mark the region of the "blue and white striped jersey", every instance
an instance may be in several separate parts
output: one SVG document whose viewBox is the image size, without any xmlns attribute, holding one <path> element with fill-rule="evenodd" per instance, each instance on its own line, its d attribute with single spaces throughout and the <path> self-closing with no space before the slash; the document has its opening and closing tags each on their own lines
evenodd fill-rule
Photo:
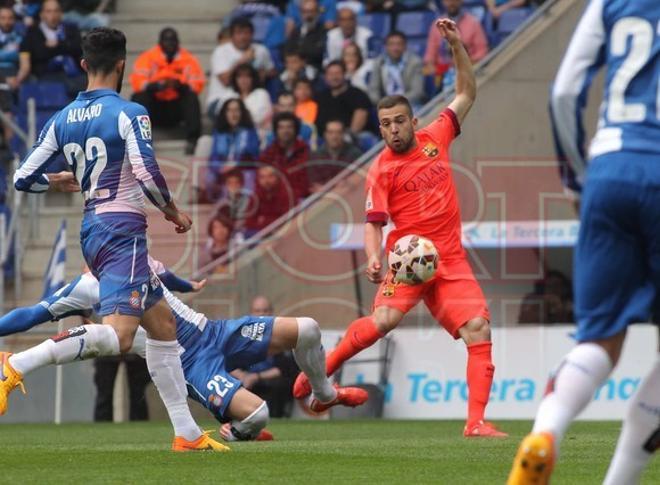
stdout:
<svg viewBox="0 0 660 485">
<path fill-rule="evenodd" d="M 660 0 L 591 0 L 578 25 L 560 67 L 552 89 L 550 106 L 557 151 L 562 164 L 562 178 L 567 188 L 580 192 L 586 167 L 582 113 L 587 100 L 587 92 L 595 74 L 602 66 L 606 66 L 604 92 L 597 132 L 591 142 L 589 153 L 590 158 L 607 153 L 621 151 L 642 152 L 660 154 Z"/>
<path fill-rule="evenodd" d="M 85 211 L 93 211 L 97 214 L 111 212 L 145 213 L 144 193 L 155 206 L 164 207 L 172 199 L 154 156 L 151 137 L 151 124 L 146 109 L 138 104 L 124 100 L 114 90 L 100 89 L 80 93 L 74 101 L 53 116 L 45 125 L 36 143 L 14 176 L 14 183 L 17 190 L 36 192 L 48 190 L 48 180 L 45 174 L 49 164 L 62 152 L 81 186 L 85 202 Z"/>
</svg>

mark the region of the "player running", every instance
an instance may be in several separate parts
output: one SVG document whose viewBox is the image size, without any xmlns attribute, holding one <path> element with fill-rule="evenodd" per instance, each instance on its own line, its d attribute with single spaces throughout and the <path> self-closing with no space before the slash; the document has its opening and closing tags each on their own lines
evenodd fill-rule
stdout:
<svg viewBox="0 0 660 485">
<path fill-rule="evenodd" d="M 310 318 L 294 318 L 246 316 L 231 320 L 211 320 L 187 306 L 163 287 L 164 296 L 171 308 L 176 322 L 177 339 L 183 350 L 181 358 L 189 396 L 207 408 L 223 425 L 220 432 L 225 441 L 272 439 L 272 435 L 264 430 L 269 416 L 267 405 L 262 399 L 241 386 L 241 381 L 230 374 L 235 368 L 245 368 L 268 357 L 291 349 L 300 368 L 309 376 L 313 390 L 313 398 L 309 407 L 316 412 L 322 412 L 336 405 L 355 406 L 363 404 L 368 398 L 368 393 L 363 389 L 347 387 L 333 387 L 325 373 L 325 353 L 321 344 L 321 333 L 316 321 Z M 47 365 L 62 364 L 95 357 L 93 348 L 82 356 L 79 351 L 85 336 L 76 326 L 55 337 L 16 355 L 0 351 L 0 369 L 4 374 L 19 373 L 21 377 Z M 49 305 L 49 314 L 57 318 L 57 311 L 80 315 L 91 311 L 99 301 L 99 283 L 90 272 L 78 278 L 65 300 L 67 304 Z M 146 352 L 147 333 L 139 327 L 130 352 L 144 357 Z M 69 341 L 68 352 L 52 352 L 59 339 Z"/>
<path fill-rule="evenodd" d="M 79 354 L 112 355 L 129 350 L 140 321 L 150 335 L 146 343 L 148 368 L 167 410 L 175 432 L 173 451 L 209 450 L 228 451 L 227 447 L 213 440 L 200 430 L 191 415 L 186 400 L 185 382 L 179 357 L 175 323 L 170 309 L 163 297 L 159 280 L 150 271 L 147 259 L 145 195 L 175 226 L 177 232 L 182 233 L 191 229 L 191 218 L 177 209 L 154 157 L 152 145 L 150 119 L 144 107 L 124 100 L 118 95 L 123 80 L 126 52 L 126 38 L 119 30 L 97 27 L 83 38 L 83 58 L 80 64 L 88 76 L 87 90 L 47 122 L 34 147 L 14 176 L 15 188 L 22 191 L 42 192 L 49 188 L 49 178 L 44 174 L 52 160 L 63 153 L 83 193 L 85 210 L 81 230 L 81 248 L 87 264 L 99 281 L 101 325 L 85 325 L 78 328 L 77 333 L 55 339 L 50 352 L 56 355 L 69 353 L 71 345 L 80 345 Z M 11 372 L 12 356 L 4 367 L 10 372 L 0 375 L 0 411 L 5 407 L 8 393 L 22 382 L 19 373 Z"/>
<path fill-rule="evenodd" d="M 660 3 L 656 0 L 592 0 L 580 21 L 557 74 L 551 96 L 551 113 L 564 181 L 568 189 L 579 194 L 584 183 L 580 206 L 581 226 L 574 260 L 576 332 L 577 346 L 567 354 L 552 376 L 547 393 L 540 405 L 532 432 L 521 443 L 508 480 L 509 485 L 548 483 L 564 433 L 574 418 L 588 405 L 597 389 L 604 383 L 619 359 L 628 324 L 649 320 L 654 300 L 660 295 L 660 65 Z M 660 359 L 640 386 L 630 405 L 614 458 L 604 482 L 608 485 L 637 483 L 643 469 L 660 443 Z M 582 144 L 583 133 L 582 114 L 591 80 L 602 65 L 606 66 L 605 85 L 598 129 L 591 143 L 587 171 Z"/>
<path fill-rule="evenodd" d="M 449 160 L 449 145 L 460 132 L 460 126 L 476 98 L 476 85 L 471 62 L 460 39 L 455 22 L 443 18 L 434 24 L 450 45 L 456 68 L 456 96 L 435 122 L 416 133 L 417 122 L 407 98 L 400 96 L 386 96 L 377 106 L 381 133 L 387 146 L 371 166 L 367 178 L 365 243 L 368 260 L 367 277 L 372 283 L 380 283 L 373 305 L 373 315 L 352 322 L 338 345 L 328 356 L 327 371 L 330 376 L 347 360 L 374 343 L 396 327 L 407 312 L 423 299 L 434 318 L 455 338 L 462 338 L 467 346 L 468 419 L 464 431 L 466 437 L 501 437 L 506 435 L 484 420 L 484 412 L 489 398 L 494 370 L 491 355 L 491 341 L 488 309 L 482 292 L 472 273 L 461 243 L 461 218 Z M 382 277 L 382 228 L 390 218 L 396 227 L 388 236 L 386 249 L 390 250 L 397 239 L 409 233 L 432 239 L 441 257 L 436 277 L 429 282 L 414 286 L 395 284 L 389 271 Z M 301 373 L 294 384 L 294 396 L 301 399 L 310 392 L 307 378 Z"/>
</svg>

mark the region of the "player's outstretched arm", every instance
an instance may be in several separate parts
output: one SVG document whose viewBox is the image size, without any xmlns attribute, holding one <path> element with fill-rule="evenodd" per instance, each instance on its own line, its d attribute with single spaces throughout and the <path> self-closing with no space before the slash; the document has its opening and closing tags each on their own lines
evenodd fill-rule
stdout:
<svg viewBox="0 0 660 485">
<path fill-rule="evenodd" d="M 455 22 L 448 19 L 438 19 L 435 24 L 436 27 L 447 41 L 451 49 L 455 65 L 456 74 L 455 85 L 455 97 L 450 104 L 449 107 L 455 114 L 459 122 L 462 123 L 472 106 L 476 98 L 476 82 L 471 60 L 462 42 Z"/>
<path fill-rule="evenodd" d="M 383 225 L 379 223 L 366 222 L 365 227 L 365 249 L 368 260 L 366 271 L 367 278 L 373 283 L 380 283 L 383 278 L 381 273 L 382 267 L 381 259 L 382 245 L 382 229 Z"/>
<path fill-rule="evenodd" d="M 54 115 L 45 125 L 38 139 L 32 149 L 25 158 L 15 173 L 13 180 L 16 190 L 21 191 L 35 193 L 39 193 L 47 191 L 50 187 L 50 179 L 44 174 L 51 162 L 56 158 L 60 150 L 55 132 L 55 125 L 54 120 L 57 115 Z"/>
</svg>

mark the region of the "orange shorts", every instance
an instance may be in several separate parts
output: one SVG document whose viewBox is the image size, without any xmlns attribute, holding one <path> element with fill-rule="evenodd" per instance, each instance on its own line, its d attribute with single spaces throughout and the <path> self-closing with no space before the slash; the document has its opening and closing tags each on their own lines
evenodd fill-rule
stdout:
<svg viewBox="0 0 660 485">
<path fill-rule="evenodd" d="M 418 285 L 408 285 L 391 282 L 391 272 L 380 285 L 373 304 L 374 309 L 380 306 L 384 306 L 394 308 L 406 313 L 423 300 L 433 317 L 455 338 L 459 338 L 458 330 L 468 321 L 474 318 L 481 317 L 490 320 L 489 310 L 482 291 L 467 260 L 461 260 L 439 267 L 436 275 L 431 281 Z"/>
</svg>

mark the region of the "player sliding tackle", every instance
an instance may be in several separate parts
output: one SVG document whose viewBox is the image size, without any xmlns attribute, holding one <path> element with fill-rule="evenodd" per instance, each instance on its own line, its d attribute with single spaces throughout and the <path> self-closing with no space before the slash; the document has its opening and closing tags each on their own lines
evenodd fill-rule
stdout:
<svg viewBox="0 0 660 485">
<path fill-rule="evenodd" d="M 582 16 L 558 72 L 552 91 L 551 112 L 564 182 L 571 192 L 580 197 L 580 230 L 574 259 L 576 334 L 577 346 L 567 354 L 554 373 L 537 413 L 532 433 L 521 442 L 508 481 L 509 485 L 545 484 L 549 481 L 562 439 L 570 424 L 589 403 L 600 386 L 604 384 L 620 357 L 628 325 L 649 320 L 660 296 L 660 74 L 660 2 L 656 0 L 592 0 Z M 631 401 L 614 457 L 604 481 L 606 485 L 638 484 L 642 472 L 654 452 L 660 448 L 660 353 L 650 358 L 656 361 Z M 601 66 L 606 67 L 606 81 L 598 129 L 591 143 L 588 168 L 584 157 L 582 115 L 591 81 Z"/>
<path fill-rule="evenodd" d="M 483 419 L 489 397 L 494 371 L 491 356 L 491 342 L 488 309 L 482 292 L 473 275 L 461 244 L 461 219 L 449 161 L 449 145 L 460 132 L 460 126 L 476 98 L 476 86 L 471 62 L 460 39 L 455 22 L 443 18 L 434 24 L 450 45 L 456 68 L 456 97 L 431 125 L 415 133 L 417 122 L 407 98 L 400 96 L 387 96 L 378 103 L 378 119 L 386 147 L 370 168 L 367 178 L 365 241 L 368 260 L 367 277 L 371 282 L 380 284 L 373 306 L 373 315 L 352 322 L 340 343 L 328 356 L 327 372 L 330 376 L 347 360 L 374 343 L 396 327 L 407 312 L 423 299 L 434 318 L 455 338 L 462 338 L 468 349 L 467 379 L 468 387 L 468 417 L 464 432 L 465 437 L 488 436 L 507 436 Z M 382 276 L 382 227 L 390 218 L 396 227 L 387 238 L 387 251 L 402 236 L 413 234 L 429 239 L 434 243 L 440 256 L 440 262 L 436 277 L 428 282 L 417 285 L 394 284 L 391 273 Z M 301 373 L 294 386 L 294 396 L 301 398 L 311 392 L 307 378 Z"/>
<path fill-rule="evenodd" d="M 264 436 L 269 414 L 266 403 L 253 393 L 241 387 L 241 382 L 229 373 L 237 368 L 244 368 L 263 360 L 268 356 L 291 350 L 299 366 L 310 378 L 314 396 L 310 404 L 312 410 L 320 413 L 335 405 L 358 406 L 368 399 L 366 391 L 356 388 L 334 388 L 325 374 L 325 354 L 321 345 L 321 334 L 317 322 L 310 318 L 255 317 L 248 316 L 233 320 L 211 320 L 187 306 L 163 287 L 165 298 L 172 310 L 176 323 L 177 340 L 184 349 L 181 359 L 190 397 L 205 406 L 223 425 L 220 433 L 226 441 L 257 439 Z M 77 326 L 24 352 L 16 354 L 0 353 L 3 373 L 19 372 L 22 377 L 46 365 L 61 364 L 96 357 L 91 351 L 81 355 L 76 352 L 86 335 Z M 48 317 L 40 318 L 32 311 L 32 326 L 68 315 L 84 315 L 99 304 L 99 283 L 91 273 L 85 273 L 58 292 L 60 294 L 44 302 Z M 140 327 L 134 340 L 131 351 L 144 357 L 146 350 L 146 334 Z M 200 285 L 192 281 L 190 285 L 169 275 L 167 279 L 183 290 Z M 59 340 L 70 342 L 70 351 L 65 354 L 55 351 Z M 158 262 L 151 260 L 151 268 L 157 274 L 167 274 Z M 5 327 L 10 325 L 10 319 L 3 316 Z"/>
<path fill-rule="evenodd" d="M 154 157 L 150 121 L 146 108 L 119 98 L 125 66 L 126 37 L 116 29 L 98 28 L 89 32 L 83 40 L 83 58 L 80 64 L 89 77 L 87 89 L 46 123 L 34 147 L 14 176 L 15 188 L 22 191 L 42 192 L 49 188 L 50 179 L 44 174 L 52 160 L 62 153 L 75 175 L 84 199 L 84 216 L 81 229 L 81 246 L 86 263 L 99 281 L 101 325 L 86 325 L 69 334 L 52 340 L 50 351 L 56 360 L 65 360 L 71 356 L 112 355 L 129 350 L 140 321 L 149 334 L 146 344 L 146 359 L 151 376 L 166 407 L 175 432 L 172 448 L 176 451 L 203 450 L 228 451 L 227 447 L 215 441 L 200 430 L 188 410 L 186 387 L 178 351 L 175 322 L 158 280 L 150 271 L 147 259 L 145 196 L 172 222 L 179 233 L 187 232 L 191 226 L 191 218 L 177 209 Z M 6 408 L 7 394 L 16 386 L 22 386 L 22 374 L 11 366 L 13 357 L 5 361 L 0 379 L 0 413 Z M 70 173 L 69 179 L 57 180 L 57 186 L 72 189 L 76 185 Z"/>
</svg>

